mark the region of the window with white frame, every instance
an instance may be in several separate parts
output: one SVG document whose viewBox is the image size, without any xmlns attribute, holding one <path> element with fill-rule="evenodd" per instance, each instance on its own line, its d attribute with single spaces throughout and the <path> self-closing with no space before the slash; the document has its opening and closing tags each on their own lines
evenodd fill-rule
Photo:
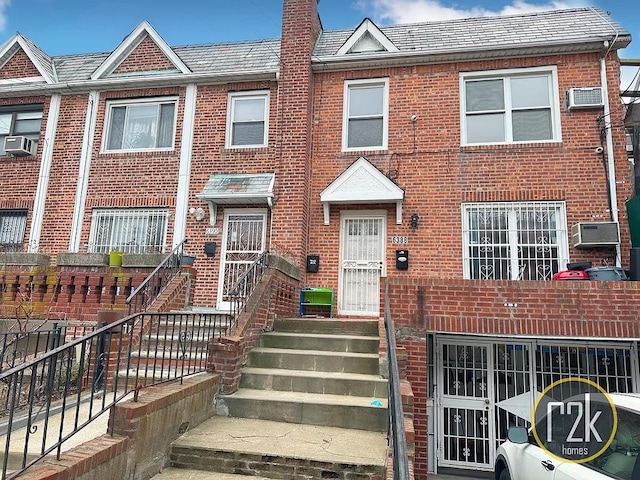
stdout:
<svg viewBox="0 0 640 480">
<path fill-rule="evenodd" d="M 17 209 L 0 209 L 0 250 L 9 251 L 22 250 L 22 244 L 24 240 L 27 217 L 27 210 Z"/>
<path fill-rule="evenodd" d="M 38 143 L 40 134 L 43 111 L 43 105 L 30 105 L 6 107 L 0 107 L 0 156 L 7 155 L 4 149 L 4 141 L 7 136 L 24 136 L 30 139 L 34 144 Z"/>
<path fill-rule="evenodd" d="M 153 99 L 122 101 L 110 101 L 107 105 L 107 118 L 105 124 L 105 141 L 103 151 L 142 150 L 165 150 L 172 149 L 174 145 L 177 98 L 164 98 L 162 99 Z"/>
<path fill-rule="evenodd" d="M 165 252 L 168 217 L 168 209 L 160 209 L 151 208 L 147 209 L 93 209 L 88 252 L 107 253 L 114 251 L 120 251 L 126 253 L 142 254 L 147 253 L 161 253 Z"/>
<path fill-rule="evenodd" d="M 375 79 L 373 80 L 354 80 L 345 82 L 343 132 L 343 150 L 378 150 L 387 148 L 388 114 L 388 107 L 389 85 L 388 79 Z"/>
<path fill-rule="evenodd" d="M 568 258 L 568 240 L 566 222 L 566 211 L 564 202 L 554 202 L 506 203 L 469 203 L 462 206 L 463 221 L 464 267 L 464 277 L 469 279 L 551 280 L 553 274 L 565 268 Z"/>
<path fill-rule="evenodd" d="M 532 68 L 495 72 L 461 73 L 461 105 L 462 145 L 560 141 L 558 93 L 557 81 L 555 68 Z"/>
<path fill-rule="evenodd" d="M 268 123 L 269 101 L 269 92 L 265 91 L 251 92 L 233 93 L 229 95 L 227 130 L 227 147 L 231 148 L 244 147 L 262 147 L 267 146 L 268 140 Z"/>
</svg>

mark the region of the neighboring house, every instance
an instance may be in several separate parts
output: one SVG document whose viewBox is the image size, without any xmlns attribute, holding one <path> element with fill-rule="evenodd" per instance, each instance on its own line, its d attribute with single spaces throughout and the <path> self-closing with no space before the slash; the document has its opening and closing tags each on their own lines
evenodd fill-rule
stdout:
<svg viewBox="0 0 640 480">
<path fill-rule="evenodd" d="M 382 27 L 367 19 L 354 29 L 323 32 L 314 0 L 284 0 L 282 39 L 172 48 L 144 21 L 111 52 L 50 57 L 20 33 L 0 49 L 0 137 L 17 137 L 0 161 L 0 242 L 5 248 L 48 253 L 54 261 L 58 253 L 166 253 L 186 238 L 186 251 L 196 256 L 197 282 L 194 306 L 225 308 L 228 304 L 227 290 L 240 273 L 266 249 L 288 257 L 303 269 L 302 285 L 331 288 L 335 293 L 334 316 L 379 316 L 384 306 L 384 279 L 390 283 L 391 312 L 399 328 L 398 344 L 408 352 L 406 372 L 416 395 L 416 475 L 442 467 L 492 469 L 494 451 L 509 425 L 525 422 L 527 402 L 551 381 L 571 375 L 590 377 L 616 391 L 640 391 L 637 308 L 640 298 L 637 282 L 551 282 L 552 275 L 577 260 L 629 268 L 629 231 L 624 204 L 633 194 L 620 98 L 618 49 L 630 43 L 630 34 L 603 11 L 593 8 Z M 572 238 L 573 227 L 599 232 L 591 243 Z M 306 256 L 317 256 L 318 272 L 305 272 Z"/>
</svg>

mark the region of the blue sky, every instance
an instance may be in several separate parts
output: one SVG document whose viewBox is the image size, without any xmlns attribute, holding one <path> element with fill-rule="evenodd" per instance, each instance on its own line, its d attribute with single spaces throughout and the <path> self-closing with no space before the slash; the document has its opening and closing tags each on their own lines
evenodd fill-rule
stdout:
<svg viewBox="0 0 640 480">
<path fill-rule="evenodd" d="M 281 0 L 13 0 L 0 0 L 0 44 L 18 31 L 29 38 L 50 55 L 110 51 L 142 20 L 147 20 L 170 45 L 180 45 L 279 37 L 281 20 Z M 599 6 L 606 10 L 631 33 L 634 40 L 630 46 L 621 52 L 622 58 L 640 58 L 640 9 L 636 0 L 562 0 L 521 0 L 499 1 L 490 0 L 450 1 L 420 0 L 320 0 L 319 10 L 324 29 L 355 28 L 365 16 L 371 18 L 379 25 L 416 22 L 484 15 L 509 14 L 576 6 Z M 623 88 L 630 83 L 637 69 L 623 70 Z"/>
</svg>

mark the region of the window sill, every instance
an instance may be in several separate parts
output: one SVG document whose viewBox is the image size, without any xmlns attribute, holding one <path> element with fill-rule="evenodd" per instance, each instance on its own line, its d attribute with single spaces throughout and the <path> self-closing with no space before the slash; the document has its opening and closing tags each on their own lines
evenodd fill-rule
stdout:
<svg viewBox="0 0 640 480">
<path fill-rule="evenodd" d="M 460 150 L 464 152 L 469 151 L 484 151 L 507 150 L 537 149 L 554 148 L 559 148 L 563 146 L 563 143 L 559 141 L 553 141 L 551 142 L 542 142 L 520 143 L 492 144 L 468 145 L 461 145 Z"/>
</svg>

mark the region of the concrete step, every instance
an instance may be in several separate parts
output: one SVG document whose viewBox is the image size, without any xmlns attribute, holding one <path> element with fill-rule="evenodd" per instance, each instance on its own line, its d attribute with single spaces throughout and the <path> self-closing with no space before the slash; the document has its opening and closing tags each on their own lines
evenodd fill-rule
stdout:
<svg viewBox="0 0 640 480">
<path fill-rule="evenodd" d="M 353 479 L 384 478 L 387 445 L 385 433 L 308 425 L 301 425 L 260 420 L 220 417 L 216 416 L 184 434 L 171 445 L 170 462 L 172 467 L 195 469 L 251 476 L 254 480 L 258 476 L 282 479 L 304 478 L 309 479 Z M 210 477 L 194 476 L 192 480 L 203 480 L 226 477 Z M 157 480 L 168 480 L 163 474 Z M 189 479 L 186 475 L 180 478 Z"/>
<path fill-rule="evenodd" d="M 276 348 L 287 348 L 305 350 L 312 350 L 333 351 L 363 353 L 377 353 L 379 346 L 379 339 L 373 336 L 339 335 L 317 334 L 304 334 L 297 332 L 286 332 L 274 331 L 266 333 L 261 336 L 261 344 L 263 347 Z"/>
<path fill-rule="evenodd" d="M 279 318 L 274 321 L 273 331 L 282 332 L 293 332 L 319 334 L 358 335 L 371 336 L 379 336 L 378 320 L 364 319 L 334 319 L 312 318 Z"/>
<path fill-rule="evenodd" d="M 300 424 L 328 426 L 371 431 L 387 432 L 387 397 L 374 398 L 340 395 L 323 394 L 247 389 L 243 388 L 232 394 L 218 396 L 217 410 L 219 415 L 241 418 L 249 418 Z"/>
<path fill-rule="evenodd" d="M 354 396 L 387 398 L 387 381 L 376 375 L 350 373 L 322 372 L 313 372 L 296 370 L 274 369 L 247 367 L 242 372 L 240 388 L 282 391 L 291 391 L 322 394 L 347 395 Z"/>
<path fill-rule="evenodd" d="M 243 480 L 271 480 L 266 477 L 262 477 L 252 476 L 248 479 L 246 475 L 229 474 L 207 471 L 169 467 L 162 469 L 162 472 L 152 477 L 152 480 Z"/>
<path fill-rule="evenodd" d="M 309 350 L 277 349 L 273 348 L 257 347 L 252 350 L 248 357 L 247 366 L 262 368 L 279 368 L 291 370 L 324 371 L 370 374 L 379 374 L 379 354 L 372 354 L 337 352 L 329 352 Z"/>
</svg>

